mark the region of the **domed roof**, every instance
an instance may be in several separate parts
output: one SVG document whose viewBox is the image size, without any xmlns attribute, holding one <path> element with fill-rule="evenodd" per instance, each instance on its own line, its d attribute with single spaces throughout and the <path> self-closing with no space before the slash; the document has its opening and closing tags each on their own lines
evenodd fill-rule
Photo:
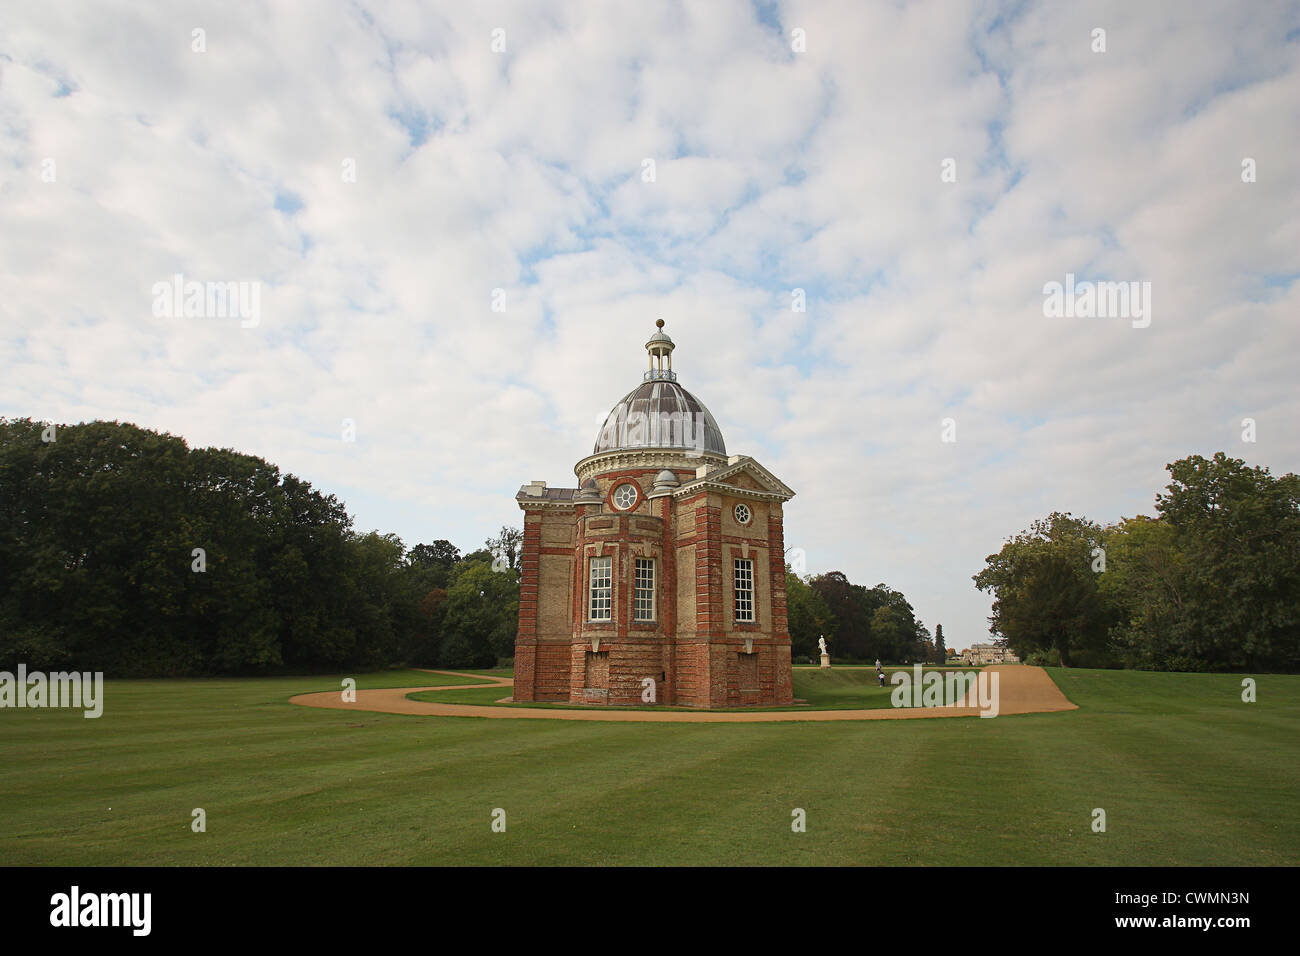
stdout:
<svg viewBox="0 0 1300 956">
<path fill-rule="evenodd" d="M 662 330 L 664 323 L 661 319 L 655 323 L 658 329 L 646 344 L 650 359 L 650 370 L 643 374 L 643 382 L 616 404 L 607 417 L 598 436 L 593 454 L 624 449 L 683 449 L 726 456 L 725 444 L 715 419 L 698 399 L 679 385 L 671 366 L 672 341 Z"/>
<path fill-rule="evenodd" d="M 651 380 L 644 382 L 621 399 L 609 413 L 595 443 L 593 454 L 622 449 L 659 448 L 685 449 L 726 455 L 725 442 L 716 421 L 707 409 L 697 398 L 674 381 L 664 380 Z"/>
</svg>

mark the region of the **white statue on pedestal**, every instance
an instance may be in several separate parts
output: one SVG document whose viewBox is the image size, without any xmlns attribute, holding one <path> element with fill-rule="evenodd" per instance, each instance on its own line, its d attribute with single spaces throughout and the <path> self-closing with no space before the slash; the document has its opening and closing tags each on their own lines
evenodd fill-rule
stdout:
<svg viewBox="0 0 1300 956">
<path fill-rule="evenodd" d="M 820 664 L 821 668 L 830 668 L 830 658 L 824 636 L 819 636 L 819 646 L 821 662 Z"/>
</svg>

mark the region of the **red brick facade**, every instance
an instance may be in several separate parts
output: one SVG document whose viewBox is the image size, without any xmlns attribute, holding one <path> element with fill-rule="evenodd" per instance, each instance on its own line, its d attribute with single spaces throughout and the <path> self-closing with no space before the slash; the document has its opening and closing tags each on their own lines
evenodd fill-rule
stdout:
<svg viewBox="0 0 1300 956">
<path fill-rule="evenodd" d="M 517 496 L 524 518 L 519 624 L 516 645 L 514 699 L 632 706 L 659 704 L 708 708 L 779 705 L 792 703 L 790 643 L 787 629 L 782 504 L 792 493 L 750 458 L 708 456 L 697 469 L 681 467 L 682 454 L 667 450 L 641 467 L 631 467 L 619 451 L 593 457 L 579 464 L 579 476 L 592 478 L 599 492 L 575 501 L 572 489 L 553 499 L 537 483 Z M 649 620 L 639 620 L 634 612 L 636 558 L 653 561 L 653 610 Z M 592 617 L 592 559 L 610 559 L 609 618 Z M 752 621 L 737 620 L 735 561 L 745 562 L 752 579 Z M 621 511 L 613 494 L 625 483 L 637 485 L 632 508 Z M 655 480 L 667 467 L 677 479 L 675 488 L 656 487 Z M 748 510 L 748 522 L 736 520 L 737 504 Z"/>
<path fill-rule="evenodd" d="M 613 705 L 677 705 L 711 708 L 790 704 L 792 700 L 791 662 L 786 607 L 782 505 L 795 493 L 750 457 L 728 456 L 717 424 L 699 400 L 679 386 L 671 365 L 674 345 L 659 322 L 646 347 L 651 363 L 640 384 L 607 415 L 593 454 L 576 465 L 580 489 L 547 489 L 543 481 L 524 486 L 515 498 L 525 513 L 519 622 L 516 642 L 514 699 Z M 647 570 L 638 615 L 637 561 Z"/>
</svg>

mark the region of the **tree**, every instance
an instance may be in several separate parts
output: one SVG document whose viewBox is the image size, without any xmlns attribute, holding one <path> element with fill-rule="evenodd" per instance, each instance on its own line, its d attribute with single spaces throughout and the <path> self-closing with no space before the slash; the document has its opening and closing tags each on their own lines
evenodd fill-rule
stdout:
<svg viewBox="0 0 1300 956">
<path fill-rule="evenodd" d="M 455 582 L 449 590 L 442 624 L 443 636 L 441 663 L 448 667 L 491 667 L 500 658 L 512 656 L 518 621 L 519 584 L 517 571 L 509 570 L 496 571 L 488 560 L 469 557 L 458 564 Z"/>
<path fill-rule="evenodd" d="M 939 664 L 946 662 L 948 654 L 941 624 L 937 624 L 935 632 L 934 643 L 935 651 L 934 662 Z"/>
<path fill-rule="evenodd" d="M 460 560 L 460 549 L 445 539 L 438 539 L 429 544 L 419 544 L 410 549 L 407 558 L 407 563 L 411 565 L 434 565 L 449 568 Z"/>
<path fill-rule="evenodd" d="M 1156 511 L 1174 527 L 1191 587 L 1186 612 L 1199 625 L 1189 649 L 1217 667 L 1256 669 L 1266 667 L 1293 669 L 1300 665 L 1300 477 L 1290 474 L 1274 478 L 1266 468 L 1249 467 L 1219 451 L 1210 461 L 1195 455 L 1167 466 L 1172 478 L 1165 494 L 1157 496 Z"/>
<path fill-rule="evenodd" d="M 1300 665 L 1300 478 L 1289 474 L 1278 478 L 1219 452 L 1211 459 L 1193 455 L 1167 466 L 1173 480 L 1156 500 L 1157 520 L 1140 516 L 1121 523 L 1108 538 L 1108 569 L 1102 588 L 1116 607 L 1118 620 L 1110 638 L 1115 649 L 1130 666 L 1184 670 L 1231 669 L 1294 669 Z"/>
<path fill-rule="evenodd" d="M 845 660 L 865 660 L 868 652 L 871 626 L 865 590 L 859 585 L 852 584 L 842 572 L 833 571 L 808 579 L 809 586 L 820 598 L 835 623 L 834 637 L 828 635 L 828 644 L 833 643 L 838 658 Z"/>
<path fill-rule="evenodd" d="M 1111 653 L 1127 666 L 1175 670 L 1294 670 L 1300 667 L 1300 478 L 1290 473 L 1279 477 L 1220 452 L 1208 459 L 1196 454 L 1167 465 L 1172 480 L 1156 500 L 1157 517 L 1135 516 L 1106 528 L 1058 513 L 1008 542 L 974 581 L 995 596 L 991 628 L 1019 652 L 1053 650 L 1064 663 L 1081 646 L 1093 660 L 1105 663 Z M 1106 648 L 1098 648 L 1097 634 L 1107 631 Z"/>
<path fill-rule="evenodd" d="M 978 589 L 994 594 L 990 632 L 1006 641 L 1023 660 L 1032 651 L 1051 652 L 1062 666 L 1068 666 L 1072 650 L 1103 647 L 1109 622 L 1107 607 L 1099 592 L 1094 563 L 1094 549 L 1100 546 L 1103 530 L 1095 523 L 1056 512 L 1045 519 L 1035 521 L 1029 530 L 1007 541 L 999 552 L 986 558 L 987 567 L 973 578 Z"/>
<path fill-rule="evenodd" d="M 33 669 L 101 670 L 112 676 L 166 676 L 303 671 L 385 665 L 404 656 L 430 620 L 421 618 L 421 592 L 399 539 L 387 534 L 354 534 L 344 505 L 264 460 L 227 449 L 191 449 L 179 438 L 112 421 L 52 427 L 38 421 L 0 419 L 0 670 L 23 662 Z"/>
<path fill-rule="evenodd" d="M 863 589 L 864 600 L 871 613 L 872 625 L 864 658 L 901 661 L 928 660 L 930 637 L 928 630 L 915 617 L 914 609 L 901 592 L 880 583 L 870 589 Z M 893 622 L 878 629 L 875 623 L 879 620 Z M 892 613 L 877 618 L 880 609 L 887 609 Z"/>
<path fill-rule="evenodd" d="M 1110 647 L 1127 666 L 1154 669 L 1199 670 L 1203 665 L 1183 652 L 1193 620 L 1186 612 L 1186 595 L 1190 584 L 1185 556 L 1178 543 L 1176 530 L 1170 522 L 1141 515 L 1121 522 L 1107 530 L 1104 539 L 1108 568 L 1099 578 L 1099 588 L 1103 597 L 1116 611 L 1109 635 Z"/>
<path fill-rule="evenodd" d="M 407 554 L 402 572 L 411 601 L 415 606 L 414 615 L 401 641 L 401 659 L 411 663 L 427 666 L 438 666 L 442 644 L 442 626 L 446 611 L 448 591 L 461 558 L 460 549 L 445 539 L 438 539 L 429 544 L 417 544 Z"/>
<path fill-rule="evenodd" d="M 791 639 L 791 655 L 794 660 L 816 657 L 818 636 L 835 634 L 837 626 L 834 616 L 822 595 L 808 583 L 808 578 L 801 579 L 786 564 L 786 583 L 788 626 Z"/>
<path fill-rule="evenodd" d="M 914 626 L 898 608 L 887 605 L 882 605 L 875 610 L 871 620 L 871 633 L 881 650 L 880 657 L 886 660 L 912 661 L 917 659 L 917 633 Z"/>
<path fill-rule="evenodd" d="M 520 529 L 503 526 L 495 538 L 489 538 L 485 543 L 486 548 L 506 567 L 512 570 L 519 570 L 519 560 L 523 533 Z"/>
<path fill-rule="evenodd" d="M 919 621 L 914 621 L 914 628 L 915 639 L 911 655 L 911 660 L 926 663 L 935 662 L 935 647 L 929 629 Z"/>
<path fill-rule="evenodd" d="M 406 557 L 407 567 L 416 580 L 420 581 L 425 589 L 444 588 L 449 584 L 453 570 L 461 558 L 460 550 L 445 539 L 439 539 L 429 544 L 419 544 L 410 549 Z"/>
<path fill-rule="evenodd" d="M 870 588 L 853 583 L 841 572 L 833 571 L 818 576 L 806 578 L 805 582 L 820 599 L 828 616 L 825 628 L 819 628 L 817 633 L 825 633 L 829 644 L 834 646 L 836 659 L 856 661 L 915 659 L 922 652 L 928 660 L 930 641 L 929 631 L 916 620 L 914 610 L 903 594 L 882 583 Z M 890 613 L 879 615 L 880 609 L 888 609 Z M 928 647 L 922 651 L 922 642 Z"/>
</svg>

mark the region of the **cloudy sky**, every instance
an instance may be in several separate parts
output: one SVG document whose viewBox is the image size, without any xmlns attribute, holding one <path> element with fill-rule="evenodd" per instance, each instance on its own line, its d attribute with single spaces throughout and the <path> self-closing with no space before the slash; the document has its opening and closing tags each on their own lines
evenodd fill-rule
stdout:
<svg viewBox="0 0 1300 956">
<path fill-rule="evenodd" d="M 0 414 L 66 422 L 113 418 L 265 457 L 345 500 L 359 527 L 397 533 L 408 544 L 447 537 L 468 551 L 503 524 L 521 522 L 512 495 L 529 479 L 567 487 L 611 406 L 640 380 L 654 319 L 665 318 L 681 382 L 713 411 L 732 454 L 751 454 L 799 493 L 786 508 L 787 546 L 804 549 L 809 573 L 840 569 L 856 581 L 901 588 L 929 627 L 942 622 L 951 647 L 986 638 L 988 599 L 970 581 L 1002 540 L 1055 509 L 1109 521 L 1150 509 L 1173 459 L 1223 450 L 1281 473 L 1300 469 L 1300 6 L 1294 3 L 662 2 L 410 3 L 46 3 L 0 12 Z M 158 314 L 154 287 L 180 273 L 186 281 L 258 283 L 257 318 Z M 1147 317 L 1045 315 L 1045 284 L 1090 281 L 1151 283 Z"/>
</svg>

